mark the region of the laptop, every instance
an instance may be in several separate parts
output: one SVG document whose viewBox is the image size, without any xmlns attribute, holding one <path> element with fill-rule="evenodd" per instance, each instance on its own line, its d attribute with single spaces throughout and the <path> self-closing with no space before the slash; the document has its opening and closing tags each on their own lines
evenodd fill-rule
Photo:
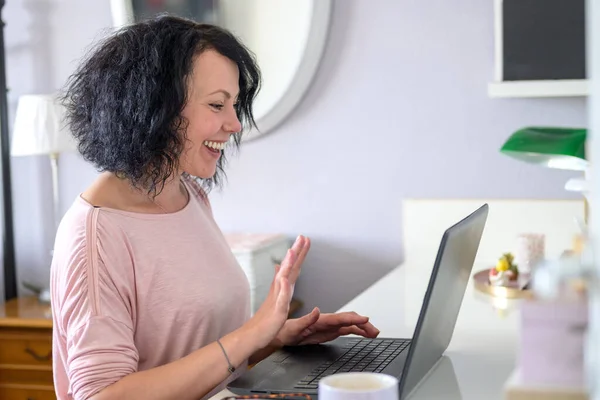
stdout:
<svg viewBox="0 0 600 400">
<path fill-rule="evenodd" d="M 412 338 L 381 338 L 369 339 L 353 336 L 345 336 L 323 344 L 286 347 L 275 352 L 228 385 L 229 390 L 238 395 L 259 395 L 297 393 L 305 393 L 317 399 L 319 380 L 326 376 L 342 372 L 367 371 L 388 374 L 399 378 L 399 399 L 406 399 L 441 358 L 450 343 L 487 219 L 489 206 L 484 203 L 482 206 L 446 230 L 443 234 L 415 329 Z"/>
</svg>

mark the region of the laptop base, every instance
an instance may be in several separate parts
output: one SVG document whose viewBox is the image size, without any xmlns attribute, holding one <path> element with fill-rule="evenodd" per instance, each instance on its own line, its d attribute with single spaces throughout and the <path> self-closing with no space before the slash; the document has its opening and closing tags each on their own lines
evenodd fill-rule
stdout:
<svg viewBox="0 0 600 400">
<path fill-rule="evenodd" d="M 325 376 L 336 373 L 360 370 L 365 371 L 380 372 L 398 377 L 401 375 L 411 339 L 403 339 L 383 338 L 369 339 L 350 337 L 342 337 L 324 344 L 287 347 L 276 352 L 259 363 L 243 375 L 228 385 L 228 390 L 238 395 L 304 393 L 314 396 L 318 391 L 318 381 Z"/>
</svg>

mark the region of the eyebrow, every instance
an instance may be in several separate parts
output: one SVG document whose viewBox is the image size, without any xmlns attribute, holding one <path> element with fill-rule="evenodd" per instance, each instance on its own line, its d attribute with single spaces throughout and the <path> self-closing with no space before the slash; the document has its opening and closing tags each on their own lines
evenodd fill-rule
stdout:
<svg viewBox="0 0 600 400">
<path fill-rule="evenodd" d="M 232 96 L 229 92 L 223 89 L 219 89 L 209 94 L 209 96 L 212 95 L 219 93 L 220 93 L 224 94 L 227 99 L 230 99 Z"/>
</svg>

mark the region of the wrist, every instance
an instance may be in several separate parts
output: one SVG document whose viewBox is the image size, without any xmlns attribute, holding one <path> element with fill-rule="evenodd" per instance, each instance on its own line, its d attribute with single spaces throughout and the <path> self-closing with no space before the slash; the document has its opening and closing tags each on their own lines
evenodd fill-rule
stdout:
<svg viewBox="0 0 600 400">
<path fill-rule="evenodd" d="M 249 363 L 251 366 L 261 361 L 266 358 L 273 353 L 277 351 L 283 347 L 283 344 L 279 340 L 275 338 L 270 343 L 263 347 L 257 350 L 249 359 Z"/>
<path fill-rule="evenodd" d="M 256 334 L 254 334 L 244 327 L 242 327 L 220 338 L 220 342 L 223 346 L 225 351 L 228 355 L 231 362 L 236 369 L 243 365 L 256 350 L 257 346 L 256 339 Z M 223 351 L 219 345 L 219 352 Z"/>
<path fill-rule="evenodd" d="M 284 347 L 286 345 L 285 344 L 282 339 L 281 339 L 279 334 L 269 343 L 268 347 L 274 350 L 278 350 Z"/>
<path fill-rule="evenodd" d="M 285 346 L 286 344 L 285 333 L 287 322 L 287 320 L 277 334 L 270 343 L 269 346 L 273 348 L 279 349 Z"/>
<path fill-rule="evenodd" d="M 259 323 L 255 323 L 254 319 L 250 319 L 247 323 L 238 329 L 239 334 L 246 342 L 246 343 L 252 347 L 253 352 L 259 351 L 261 349 L 265 347 L 270 343 L 265 340 L 269 340 L 269 335 L 265 335 L 265 329 Z"/>
</svg>

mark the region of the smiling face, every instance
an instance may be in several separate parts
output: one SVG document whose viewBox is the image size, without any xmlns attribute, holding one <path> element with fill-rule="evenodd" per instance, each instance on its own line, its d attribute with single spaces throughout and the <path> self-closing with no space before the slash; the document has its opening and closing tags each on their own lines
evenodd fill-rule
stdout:
<svg viewBox="0 0 600 400">
<path fill-rule="evenodd" d="M 181 170 L 197 177 L 207 179 L 212 177 L 216 173 L 217 163 L 223 150 L 231 135 L 241 130 L 241 125 L 236 113 L 235 106 L 239 90 L 239 71 L 237 65 L 228 58 L 213 50 L 205 50 L 195 58 L 188 86 L 188 99 L 181 116 L 187 120 L 187 141 L 179 161 Z"/>
</svg>

